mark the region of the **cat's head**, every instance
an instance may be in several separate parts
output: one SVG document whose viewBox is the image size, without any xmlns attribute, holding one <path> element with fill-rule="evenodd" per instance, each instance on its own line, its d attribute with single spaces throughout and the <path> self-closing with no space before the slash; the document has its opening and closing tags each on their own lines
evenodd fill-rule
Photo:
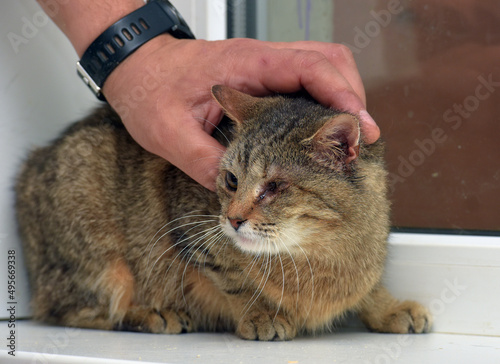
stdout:
<svg viewBox="0 0 500 364">
<path fill-rule="evenodd" d="M 356 171 L 360 134 L 358 121 L 354 116 L 326 108 L 307 98 L 278 96 L 262 98 L 253 97 L 223 86 L 213 86 L 212 93 L 234 124 L 235 134 L 221 162 L 220 172 L 217 182 L 217 192 L 222 206 L 220 220 L 223 230 L 241 250 L 255 254 L 266 253 L 290 252 L 315 239 L 319 239 L 341 227 L 348 211 L 355 202 L 351 197 L 354 193 L 357 176 Z"/>
</svg>

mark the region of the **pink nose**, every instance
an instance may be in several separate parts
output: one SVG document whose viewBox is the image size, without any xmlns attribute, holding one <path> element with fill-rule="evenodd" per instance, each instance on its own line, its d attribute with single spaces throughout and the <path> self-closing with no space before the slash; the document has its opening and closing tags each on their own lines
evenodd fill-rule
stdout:
<svg viewBox="0 0 500 364">
<path fill-rule="evenodd" d="M 234 229 L 236 232 L 240 227 L 246 220 L 244 220 L 240 218 L 229 218 L 228 216 L 228 219 L 231 225 Z"/>
</svg>

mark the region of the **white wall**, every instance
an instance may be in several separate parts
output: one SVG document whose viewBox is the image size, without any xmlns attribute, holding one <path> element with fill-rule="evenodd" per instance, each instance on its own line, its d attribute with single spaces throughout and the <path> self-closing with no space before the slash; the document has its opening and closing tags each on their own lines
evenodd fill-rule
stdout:
<svg viewBox="0 0 500 364">
<path fill-rule="evenodd" d="M 171 0 L 172 3 L 182 15 L 189 25 L 196 37 L 209 40 L 217 40 L 226 38 L 226 0 Z"/>
<path fill-rule="evenodd" d="M 75 65 L 77 56 L 69 42 L 59 30 L 48 18 L 34 0 L 21 0 L 0 2 L 0 259 L 0 318 L 5 317 L 6 313 L 5 305 L 9 302 L 6 286 L 7 278 L 7 251 L 16 250 L 17 273 L 16 280 L 16 316 L 20 318 L 29 314 L 28 303 L 28 286 L 22 263 L 22 253 L 17 233 L 14 215 L 12 187 L 17 169 L 29 150 L 35 146 L 42 145 L 55 137 L 67 124 L 80 118 L 99 103 L 76 75 Z M 198 38 L 220 39 L 225 37 L 225 0 L 178 0 L 173 2 L 190 25 Z"/>
</svg>

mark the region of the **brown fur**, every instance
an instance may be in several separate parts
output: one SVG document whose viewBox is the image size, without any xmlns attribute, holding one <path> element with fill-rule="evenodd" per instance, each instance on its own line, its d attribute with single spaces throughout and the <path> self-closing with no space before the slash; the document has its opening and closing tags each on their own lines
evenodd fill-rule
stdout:
<svg viewBox="0 0 500 364">
<path fill-rule="evenodd" d="M 17 215 L 31 282 L 33 311 L 36 319 L 57 324 L 102 329 L 119 329 L 160 333 L 176 333 L 194 331 L 231 330 L 244 339 L 285 340 L 305 332 L 317 332 L 330 328 L 333 321 L 348 311 L 357 311 L 370 329 L 382 332 L 424 332 L 430 329 L 430 314 L 415 302 L 397 302 L 381 285 L 389 226 L 382 144 L 359 145 L 359 125 L 353 116 L 324 108 L 307 99 L 295 97 L 254 98 L 218 85 L 213 90 L 214 96 L 235 124 L 221 123 L 222 132 L 216 135 L 222 143 L 226 137 L 232 139 L 222 160 L 217 185 L 217 194 L 207 191 L 166 161 L 145 151 L 132 140 L 113 111 L 105 107 L 72 126 L 50 146 L 34 151 L 25 163 L 17 183 Z"/>
</svg>

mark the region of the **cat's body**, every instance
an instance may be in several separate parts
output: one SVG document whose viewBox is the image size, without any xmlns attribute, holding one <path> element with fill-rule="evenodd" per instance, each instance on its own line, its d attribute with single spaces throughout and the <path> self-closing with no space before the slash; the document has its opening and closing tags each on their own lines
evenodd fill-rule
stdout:
<svg viewBox="0 0 500 364">
<path fill-rule="evenodd" d="M 57 324 L 92 328 L 174 333 L 189 331 L 230 330 L 247 339 L 290 339 L 300 332 L 316 332 L 330 327 L 333 321 L 349 310 L 357 311 L 370 329 L 388 332 L 424 332 L 430 328 L 430 317 L 425 309 L 413 302 L 397 302 L 381 285 L 389 224 L 382 151 L 380 143 L 358 149 L 359 129 L 354 117 L 326 109 L 308 100 L 278 97 L 262 99 L 252 98 L 223 87 L 214 88 L 215 97 L 235 122 L 234 138 L 222 160 L 217 194 L 204 189 L 168 162 L 147 152 L 134 142 L 111 109 L 105 107 L 73 126 L 51 146 L 35 151 L 26 162 L 17 184 L 17 212 L 33 294 L 34 318 Z M 220 140 L 231 134 L 229 124 Z"/>
</svg>

